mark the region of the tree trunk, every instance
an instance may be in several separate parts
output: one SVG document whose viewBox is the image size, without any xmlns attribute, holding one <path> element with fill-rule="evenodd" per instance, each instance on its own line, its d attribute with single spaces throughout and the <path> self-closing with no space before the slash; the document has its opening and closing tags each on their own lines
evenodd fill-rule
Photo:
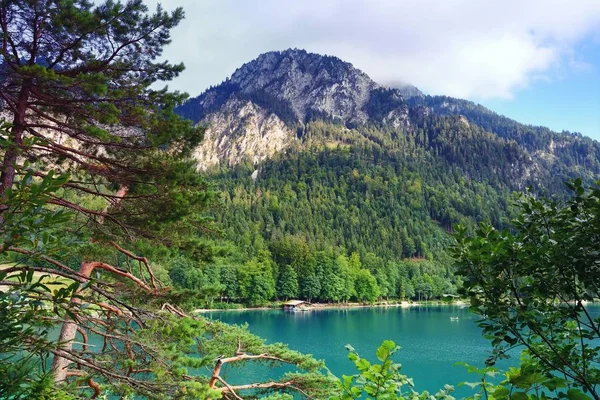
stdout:
<svg viewBox="0 0 600 400">
<path fill-rule="evenodd" d="M 77 332 L 78 324 L 76 320 L 70 320 L 67 315 L 64 322 L 58 340 L 59 347 L 66 351 L 70 351 Z M 69 359 L 55 355 L 52 366 L 55 383 L 63 382 L 67 378 L 68 366 L 70 363 Z M 90 278 L 93 270 L 97 267 L 99 263 L 82 261 L 79 272 L 82 277 Z M 128 193 L 128 186 L 122 185 L 116 193 L 117 199 L 113 203 L 114 206 L 118 206 L 120 202 Z M 78 306 L 81 302 L 80 298 L 74 297 L 71 300 L 71 304 Z M 100 218 L 99 223 L 102 224 L 104 218 Z M 80 292 L 80 288 L 74 293 L 77 294 Z M 104 211 L 108 209 L 107 205 Z"/>
<path fill-rule="evenodd" d="M 65 316 L 66 322 L 64 322 L 58 339 L 59 348 L 66 351 L 70 351 L 77 333 L 78 323 L 67 316 Z M 58 383 L 65 381 L 67 377 L 68 367 L 71 361 L 64 357 L 55 355 L 53 360 L 52 367 L 55 382 Z M 82 262 L 80 267 L 79 274 L 89 279 L 94 268 L 94 263 L 88 262 Z M 74 297 L 70 300 L 72 305 L 77 306 L 82 302 L 78 297 Z M 75 294 L 79 293 L 80 289 L 78 289 Z"/>
<path fill-rule="evenodd" d="M 24 129 L 22 126 L 16 125 L 11 129 L 12 142 L 5 153 L 2 168 L 0 188 L 0 197 L 4 197 L 6 191 L 13 185 L 15 176 L 15 166 L 17 159 L 18 149 L 21 142 Z"/>
<path fill-rule="evenodd" d="M 4 155 L 0 177 L 0 226 L 4 220 L 3 214 L 9 210 L 5 203 L 5 199 L 6 191 L 11 188 L 14 182 L 16 170 L 16 164 L 19 152 L 22 145 L 22 137 L 25 130 L 25 117 L 27 110 L 27 104 L 29 97 L 29 85 L 26 81 L 19 94 L 17 109 L 13 117 L 13 125 L 10 131 L 11 139 L 11 143 Z"/>
</svg>

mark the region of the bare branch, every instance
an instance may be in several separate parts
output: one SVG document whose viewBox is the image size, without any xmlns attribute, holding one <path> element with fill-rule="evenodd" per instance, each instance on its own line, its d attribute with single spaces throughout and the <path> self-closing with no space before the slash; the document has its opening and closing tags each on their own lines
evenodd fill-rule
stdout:
<svg viewBox="0 0 600 400">
<path fill-rule="evenodd" d="M 157 288 L 156 282 L 157 280 L 152 270 L 146 257 L 138 256 L 127 250 L 123 248 L 113 241 L 109 243 L 116 249 L 120 252 L 133 259 L 138 261 L 144 265 L 147 271 L 150 276 L 152 288 Z"/>
</svg>

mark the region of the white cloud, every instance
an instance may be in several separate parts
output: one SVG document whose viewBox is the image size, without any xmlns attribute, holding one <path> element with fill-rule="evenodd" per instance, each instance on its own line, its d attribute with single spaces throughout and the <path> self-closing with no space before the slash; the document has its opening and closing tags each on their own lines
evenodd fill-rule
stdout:
<svg viewBox="0 0 600 400">
<path fill-rule="evenodd" d="M 525 87 L 535 79 L 550 78 L 557 70 L 567 68 L 582 70 L 591 67 L 576 51 L 577 43 L 600 34 L 600 0 L 300 0 L 162 0 L 164 8 L 185 7 L 187 18 L 173 33 L 173 43 L 164 53 L 172 61 L 183 61 L 188 68 L 171 86 L 196 95 L 210 85 L 219 83 L 243 63 L 266 51 L 296 47 L 337 56 L 352 63 L 382 84 L 398 82 L 411 83 L 432 94 L 444 94 L 469 98 L 510 98 L 517 89 Z M 149 5 L 155 5 L 157 0 L 146 0 Z"/>
</svg>

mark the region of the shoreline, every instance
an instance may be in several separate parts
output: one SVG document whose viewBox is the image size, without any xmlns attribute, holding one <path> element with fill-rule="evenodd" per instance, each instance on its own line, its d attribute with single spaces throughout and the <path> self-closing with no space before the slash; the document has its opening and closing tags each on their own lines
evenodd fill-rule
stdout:
<svg viewBox="0 0 600 400">
<path fill-rule="evenodd" d="M 399 308 L 406 308 L 428 306 L 456 306 L 469 307 L 468 303 L 462 300 L 459 300 L 451 302 L 410 302 L 406 301 L 398 302 L 392 302 L 372 304 L 354 303 L 314 303 L 301 308 L 301 311 L 316 311 L 330 309 L 372 308 L 390 308 L 394 307 Z M 197 314 L 216 312 L 249 311 L 282 310 L 280 305 L 274 306 L 250 307 L 230 308 L 196 309 L 191 312 Z"/>
</svg>

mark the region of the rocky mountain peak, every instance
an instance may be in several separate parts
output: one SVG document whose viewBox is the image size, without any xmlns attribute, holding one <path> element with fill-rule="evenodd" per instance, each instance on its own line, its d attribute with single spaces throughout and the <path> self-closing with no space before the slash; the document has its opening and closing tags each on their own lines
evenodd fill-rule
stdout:
<svg viewBox="0 0 600 400">
<path fill-rule="evenodd" d="M 380 86 L 362 71 L 336 57 L 311 53 L 297 49 L 264 53 L 238 68 L 229 79 L 187 102 L 177 110 L 183 116 L 208 127 L 204 142 L 196 153 L 202 169 L 226 161 L 231 166 L 246 158 L 257 162 L 287 148 L 296 140 L 298 127 L 313 119 L 323 119 L 343 124 L 358 125 L 370 122 L 381 123 L 397 128 L 409 125 L 407 98 L 420 95 L 419 90 L 411 86 L 391 89 Z"/>
<path fill-rule="evenodd" d="M 364 73 L 336 57 L 314 54 L 304 50 L 290 49 L 291 50 L 269 52 L 261 55 L 256 59 L 240 67 L 231 77 L 230 83 L 237 86 L 240 92 L 246 94 L 263 93 L 288 105 L 298 121 L 304 121 L 312 114 L 316 113 L 345 121 L 364 122 L 368 117 L 363 108 L 369 97 L 371 91 L 379 86 Z"/>
</svg>

